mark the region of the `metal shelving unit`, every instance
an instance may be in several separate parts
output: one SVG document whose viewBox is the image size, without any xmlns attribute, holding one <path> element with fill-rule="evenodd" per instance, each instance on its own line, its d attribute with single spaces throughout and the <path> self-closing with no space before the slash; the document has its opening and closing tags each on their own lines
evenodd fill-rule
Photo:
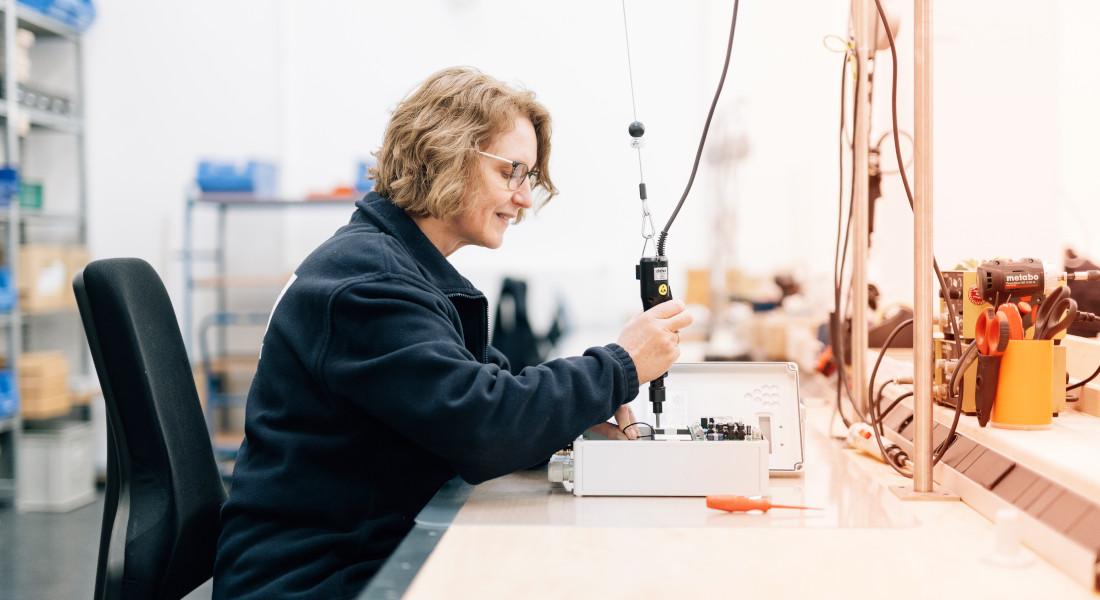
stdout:
<svg viewBox="0 0 1100 600">
<path fill-rule="evenodd" d="M 29 229 L 60 226 L 66 228 L 73 243 L 86 244 L 86 199 L 82 101 L 83 93 L 81 36 L 78 31 L 64 23 L 20 5 L 14 0 L 0 0 L 0 16 L 3 20 L 3 82 L 0 101 L 0 125 L 3 129 L 3 163 L 18 170 L 22 176 L 27 142 L 38 135 L 61 134 L 75 136 L 75 163 L 67 169 L 76 179 L 76 198 L 71 212 L 50 214 L 21 212 L 18 198 L 14 198 L 6 209 L 0 211 L 0 230 L 4 238 L 2 264 L 10 266 L 13 286 L 17 278 L 18 258 L 22 244 L 27 238 Z M 63 43 L 73 65 L 68 65 L 74 76 L 71 87 L 72 112 L 60 113 L 20 103 L 20 83 L 17 79 L 17 33 L 19 29 L 29 30 L 44 44 Z M 0 419 L 0 503 L 14 503 L 19 479 L 17 454 L 23 423 L 18 412 Z M 0 315 L 0 334 L 5 338 L 3 348 L 7 365 L 17 381 L 19 355 L 25 350 L 28 336 L 25 329 L 39 320 L 57 317 L 54 313 L 37 314 L 28 322 L 17 301 L 11 311 Z M 78 320 L 72 336 L 72 346 L 84 343 Z M 24 121 L 30 128 L 21 136 L 20 126 Z M 86 352 L 82 344 L 78 350 L 82 358 Z M 80 363 L 86 373 L 87 365 L 83 359 Z"/>
<path fill-rule="evenodd" d="M 245 193 L 202 193 L 195 188 L 188 193 L 185 213 L 183 258 L 184 292 L 182 327 L 188 352 L 195 369 L 216 454 L 222 459 L 232 459 L 240 444 L 243 433 L 219 425 L 218 410 L 243 407 L 247 389 L 243 388 L 256 370 L 258 342 L 246 353 L 235 352 L 231 343 L 231 330 L 241 333 L 241 328 L 253 328 L 261 335 L 278 291 L 287 283 L 290 273 L 259 274 L 247 271 L 248 266 L 230 268 L 230 215 L 236 213 L 248 214 L 327 209 L 335 212 L 333 226 L 343 225 L 354 209 L 354 203 L 362 195 L 297 199 L 258 197 Z M 213 228 L 211 247 L 196 248 L 196 232 Z M 200 295 L 212 295 L 212 309 L 197 317 L 196 298 Z M 245 295 L 263 297 L 262 306 L 234 301 Z M 204 227 L 197 226 L 196 221 L 204 213 Z M 230 384 L 231 380 L 245 382 L 236 386 Z M 198 274 L 200 264 L 206 267 Z"/>
</svg>

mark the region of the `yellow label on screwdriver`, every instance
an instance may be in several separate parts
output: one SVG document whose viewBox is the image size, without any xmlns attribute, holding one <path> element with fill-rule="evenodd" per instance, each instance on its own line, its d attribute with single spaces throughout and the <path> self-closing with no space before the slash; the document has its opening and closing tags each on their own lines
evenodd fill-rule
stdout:
<svg viewBox="0 0 1100 600">
<path fill-rule="evenodd" d="M 660 296 L 664 296 L 668 294 L 668 288 L 667 284 L 661 284 L 658 289 Z"/>
</svg>

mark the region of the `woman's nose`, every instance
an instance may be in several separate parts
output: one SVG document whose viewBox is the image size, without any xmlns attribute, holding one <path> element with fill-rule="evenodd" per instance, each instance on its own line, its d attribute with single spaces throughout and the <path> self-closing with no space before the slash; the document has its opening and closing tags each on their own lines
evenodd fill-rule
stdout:
<svg viewBox="0 0 1100 600">
<path fill-rule="evenodd" d="M 513 194 L 513 202 L 523 208 L 531 208 L 533 205 L 533 192 L 529 180 L 525 178 L 520 187 L 515 190 Z"/>
</svg>

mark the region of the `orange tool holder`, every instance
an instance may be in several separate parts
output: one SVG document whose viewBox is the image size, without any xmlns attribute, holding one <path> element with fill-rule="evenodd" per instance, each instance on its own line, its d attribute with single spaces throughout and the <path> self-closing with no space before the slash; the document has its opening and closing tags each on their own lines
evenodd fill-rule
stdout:
<svg viewBox="0 0 1100 600">
<path fill-rule="evenodd" d="M 989 418 L 994 427 L 1013 429 L 1041 429 L 1050 428 L 1052 421 L 1053 366 L 1055 361 L 1053 340 L 1048 339 L 1011 340 L 1004 354 L 998 378 L 996 398 Z"/>
</svg>

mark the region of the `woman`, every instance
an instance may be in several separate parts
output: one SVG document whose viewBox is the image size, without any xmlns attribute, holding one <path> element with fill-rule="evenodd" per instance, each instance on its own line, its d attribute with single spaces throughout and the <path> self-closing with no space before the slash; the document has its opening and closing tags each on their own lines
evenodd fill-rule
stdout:
<svg viewBox="0 0 1100 600">
<path fill-rule="evenodd" d="M 245 439 L 238 455 L 229 499 L 224 508 L 214 582 L 216 598 L 349 598 L 357 595 L 413 525 L 414 517 L 446 481 L 457 475 L 474 484 L 537 464 L 595 425 L 614 435 L 613 414 L 623 427 L 632 422 L 627 403 L 637 395 L 639 385 L 663 374 L 679 355 L 677 330 L 692 322 L 680 302 L 665 303 L 631 320 L 615 343 L 510 374 L 503 356 L 489 346 L 486 298 L 453 268 L 445 258 L 466 244 L 498 249 L 508 226 L 534 206 L 533 188 L 541 188 L 547 202 L 557 191 L 549 176 L 550 116 L 530 92 L 517 91 L 471 68 L 451 68 L 432 75 L 395 109 L 372 173 L 376 190 L 357 202 L 351 221 L 304 260 L 276 301 L 247 403 Z"/>
</svg>

